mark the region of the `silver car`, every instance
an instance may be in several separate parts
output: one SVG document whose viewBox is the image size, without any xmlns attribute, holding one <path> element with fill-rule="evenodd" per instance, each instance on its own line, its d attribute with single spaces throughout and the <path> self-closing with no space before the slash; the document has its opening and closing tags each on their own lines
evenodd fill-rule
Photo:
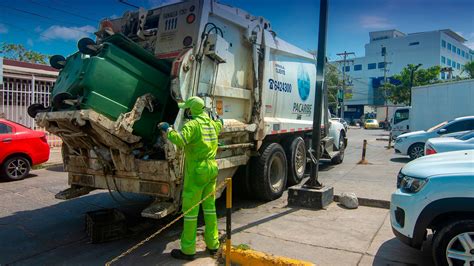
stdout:
<svg viewBox="0 0 474 266">
<path fill-rule="evenodd" d="M 445 152 L 463 150 L 469 150 L 474 149 L 474 130 L 455 137 L 448 137 L 434 138 L 430 139 L 426 142 L 424 152 L 425 150 L 425 155 L 428 155 Z"/>
</svg>

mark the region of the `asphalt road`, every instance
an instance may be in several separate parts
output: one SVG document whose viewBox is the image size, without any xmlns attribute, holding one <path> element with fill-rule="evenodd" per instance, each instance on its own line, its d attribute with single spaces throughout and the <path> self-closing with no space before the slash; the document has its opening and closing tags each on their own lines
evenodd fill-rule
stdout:
<svg viewBox="0 0 474 266">
<path fill-rule="evenodd" d="M 101 265 L 144 238 L 167 222 L 142 219 L 139 215 L 140 210 L 151 201 L 148 197 L 127 195 L 133 199 L 133 203 L 123 201 L 119 202 L 114 201 L 107 191 L 97 191 L 85 196 L 67 201 L 55 200 L 54 195 L 67 187 L 67 174 L 59 167 L 32 171 L 29 177 L 23 180 L 14 182 L 0 181 L 0 264 L 27 265 Z M 105 208 L 119 208 L 125 212 L 130 221 L 130 227 L 135 232 L 123 239 L 106 243 L 96 244 L 90 244 L 84 229 L 84 224 L 85 213 Z M 180 265 L 180 263 L 170 258 L 168 253 L 173 248 L 179 247 L 179 237 L 182 223 L 178 223 L 158 237 L 118 263 L 117 265 L 126 264 L 134 264 L 149 265 L 153 264 L 168 265 Z M 375 138 L 381 137 L 387 133 L 380 130 L 369 131 L 358 129 L 350 129 L 349 134 L 349 146 L 347 150 L 345 162 L 338 168 L 334 170 L 330 167 L 322 166 L 321 178 L 324 182 L 334 184 L 337 191 L 337 175 L 350 175 L 356 161 L 360 159 L 360 149 L 363 139 L 369 137 L 374 144 L 373 149 L 378 145 L 379 152 L 383 149 L 383 144 L 377 144 Z M 236 200 L 235 209 L 244 209 L 249 210 L 263 206 L 270 209 L 275 205 L 285 204 L 278 200 L 273 203 L 265 203 L 248 200 Z M 203 258 L 194 264 L 207 265 L 215 263 L 212 259 L 208 259 L 206 254 L 201 252 L 197 255 Z M 385 248 L 384 252 L 391 253 L 391 247 L 395 253 L 400 248 L 399 243 Z M 392 172 L 408 161 L 404 158 L 395 161 L 400 165 L 393 166 Z M 224 203 L 222 199 L 218 201 L 219 214 L 223 216 Z M 373 161 L 381 160 L 380 154 L 374 153 Z M 201 250 L 204 246 L 201 238 L 197 244 Z M 388 186 L 391 181 L 387 181 L 383 186 Z M 381 223 L 387 220 L 381 216 Z M 391 178 L 392 173 L 385 174 Z M 388 189 L 383 196 L 390 193 Z M 121 199 L 119 195 L 115 194 L 117 199 Z M 243 213 L 240 219 L 245 219 Z M 387 238 L 393 238 L 390 234 Z"/>
</svg>

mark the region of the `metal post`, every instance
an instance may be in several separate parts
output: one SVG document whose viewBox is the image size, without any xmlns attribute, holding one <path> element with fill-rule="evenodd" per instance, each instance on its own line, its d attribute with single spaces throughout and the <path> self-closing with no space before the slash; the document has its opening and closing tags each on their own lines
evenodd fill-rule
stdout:
<svg viewBox="0 0 474 266">
<path fill-rule="evenodd" d="M 360 164 L 368 164 L 368 161 L 366 159 L 366 154 L 367 144 L 367 140 L 364 139 L 363 141 L 362 156 L 361 160 L 357 163 Z"/>
<path fill-rule="evenodd" d="M 391 131 L 389 135 L 388 145 L 387 149 L 391 149 L 392 134 Z"/>
<path fill-rule="evenodd" d="M 318 188 L 322 187 L 322 185 L 318 180 L 318 175 L 320 154 L 321 132 L 321 128 L 323 97 L 324 70 L 326 59 L 326 44 L 328 12 L 328 0 L 321 0 L 320 3 L 319 29 L 318 36 L 317 65 L 316 85 L 314 105 L 312 141 L 312 152 L 315 154 L 316 162 L 311 165 L 311 171 L 309 180 L 305 183 L 305 187 Z"/>
<path fill-rule="evenodd" d="M 231 223 L 232 203 L 232 178 L 227 178 L 226 181 L 227 185 L 226 194 L 226 257 L 226 266 L 230 266 L 231 264 L 230 258 L 231 250 Z"/>
</svg>

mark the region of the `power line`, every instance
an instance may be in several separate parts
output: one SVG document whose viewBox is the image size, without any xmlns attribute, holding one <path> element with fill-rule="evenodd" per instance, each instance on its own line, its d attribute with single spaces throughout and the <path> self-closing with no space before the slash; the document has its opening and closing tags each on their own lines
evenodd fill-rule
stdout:
<svg viewBox="0 0 474 266">
<path fill-rule="evenodd" d="M 42 18 L 47 19 L 58 22 L 73 25 L 78 25 L 73 23 L 48 17 L 37 13 L 24 10 L 13 7 L 8 6 L 0 4 L 0 7 L 2 7 L 17 11 L 18 12 L 23 13 Z M 69 29 L 80 32 L 91 34 L 91 32 L 84 31 L 79 29 L 69 28 Z"/>
<path fill-rule="evenodd" d="M 100 21 L 96 19 L 94 19 L 87 17 L 71 12 L 51 6 L 40 3 L 33 0 L 29 0 L 30 2 L 35 4 L 41 6 L 58 11 L 71 15 L 76 17 L 95 22 L 96 23 Z"/>
</svg>

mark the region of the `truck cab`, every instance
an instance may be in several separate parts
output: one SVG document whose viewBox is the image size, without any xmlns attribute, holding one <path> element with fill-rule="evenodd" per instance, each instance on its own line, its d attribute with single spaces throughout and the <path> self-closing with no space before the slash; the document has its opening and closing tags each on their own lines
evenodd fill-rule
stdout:
<svg viewBox="0 0 474 266">
<path fill-rule="evenodd" d="M 409 126 L 410 120 L 409 121 L 410 111 L 411 107 L 399 107 L 394 111 L 393 116 L 390 120 L 391 128 L 391 134 L 393 139 L 395 139 L 400 135 L 409 132 L 410 130 Z"/>
</svg>

